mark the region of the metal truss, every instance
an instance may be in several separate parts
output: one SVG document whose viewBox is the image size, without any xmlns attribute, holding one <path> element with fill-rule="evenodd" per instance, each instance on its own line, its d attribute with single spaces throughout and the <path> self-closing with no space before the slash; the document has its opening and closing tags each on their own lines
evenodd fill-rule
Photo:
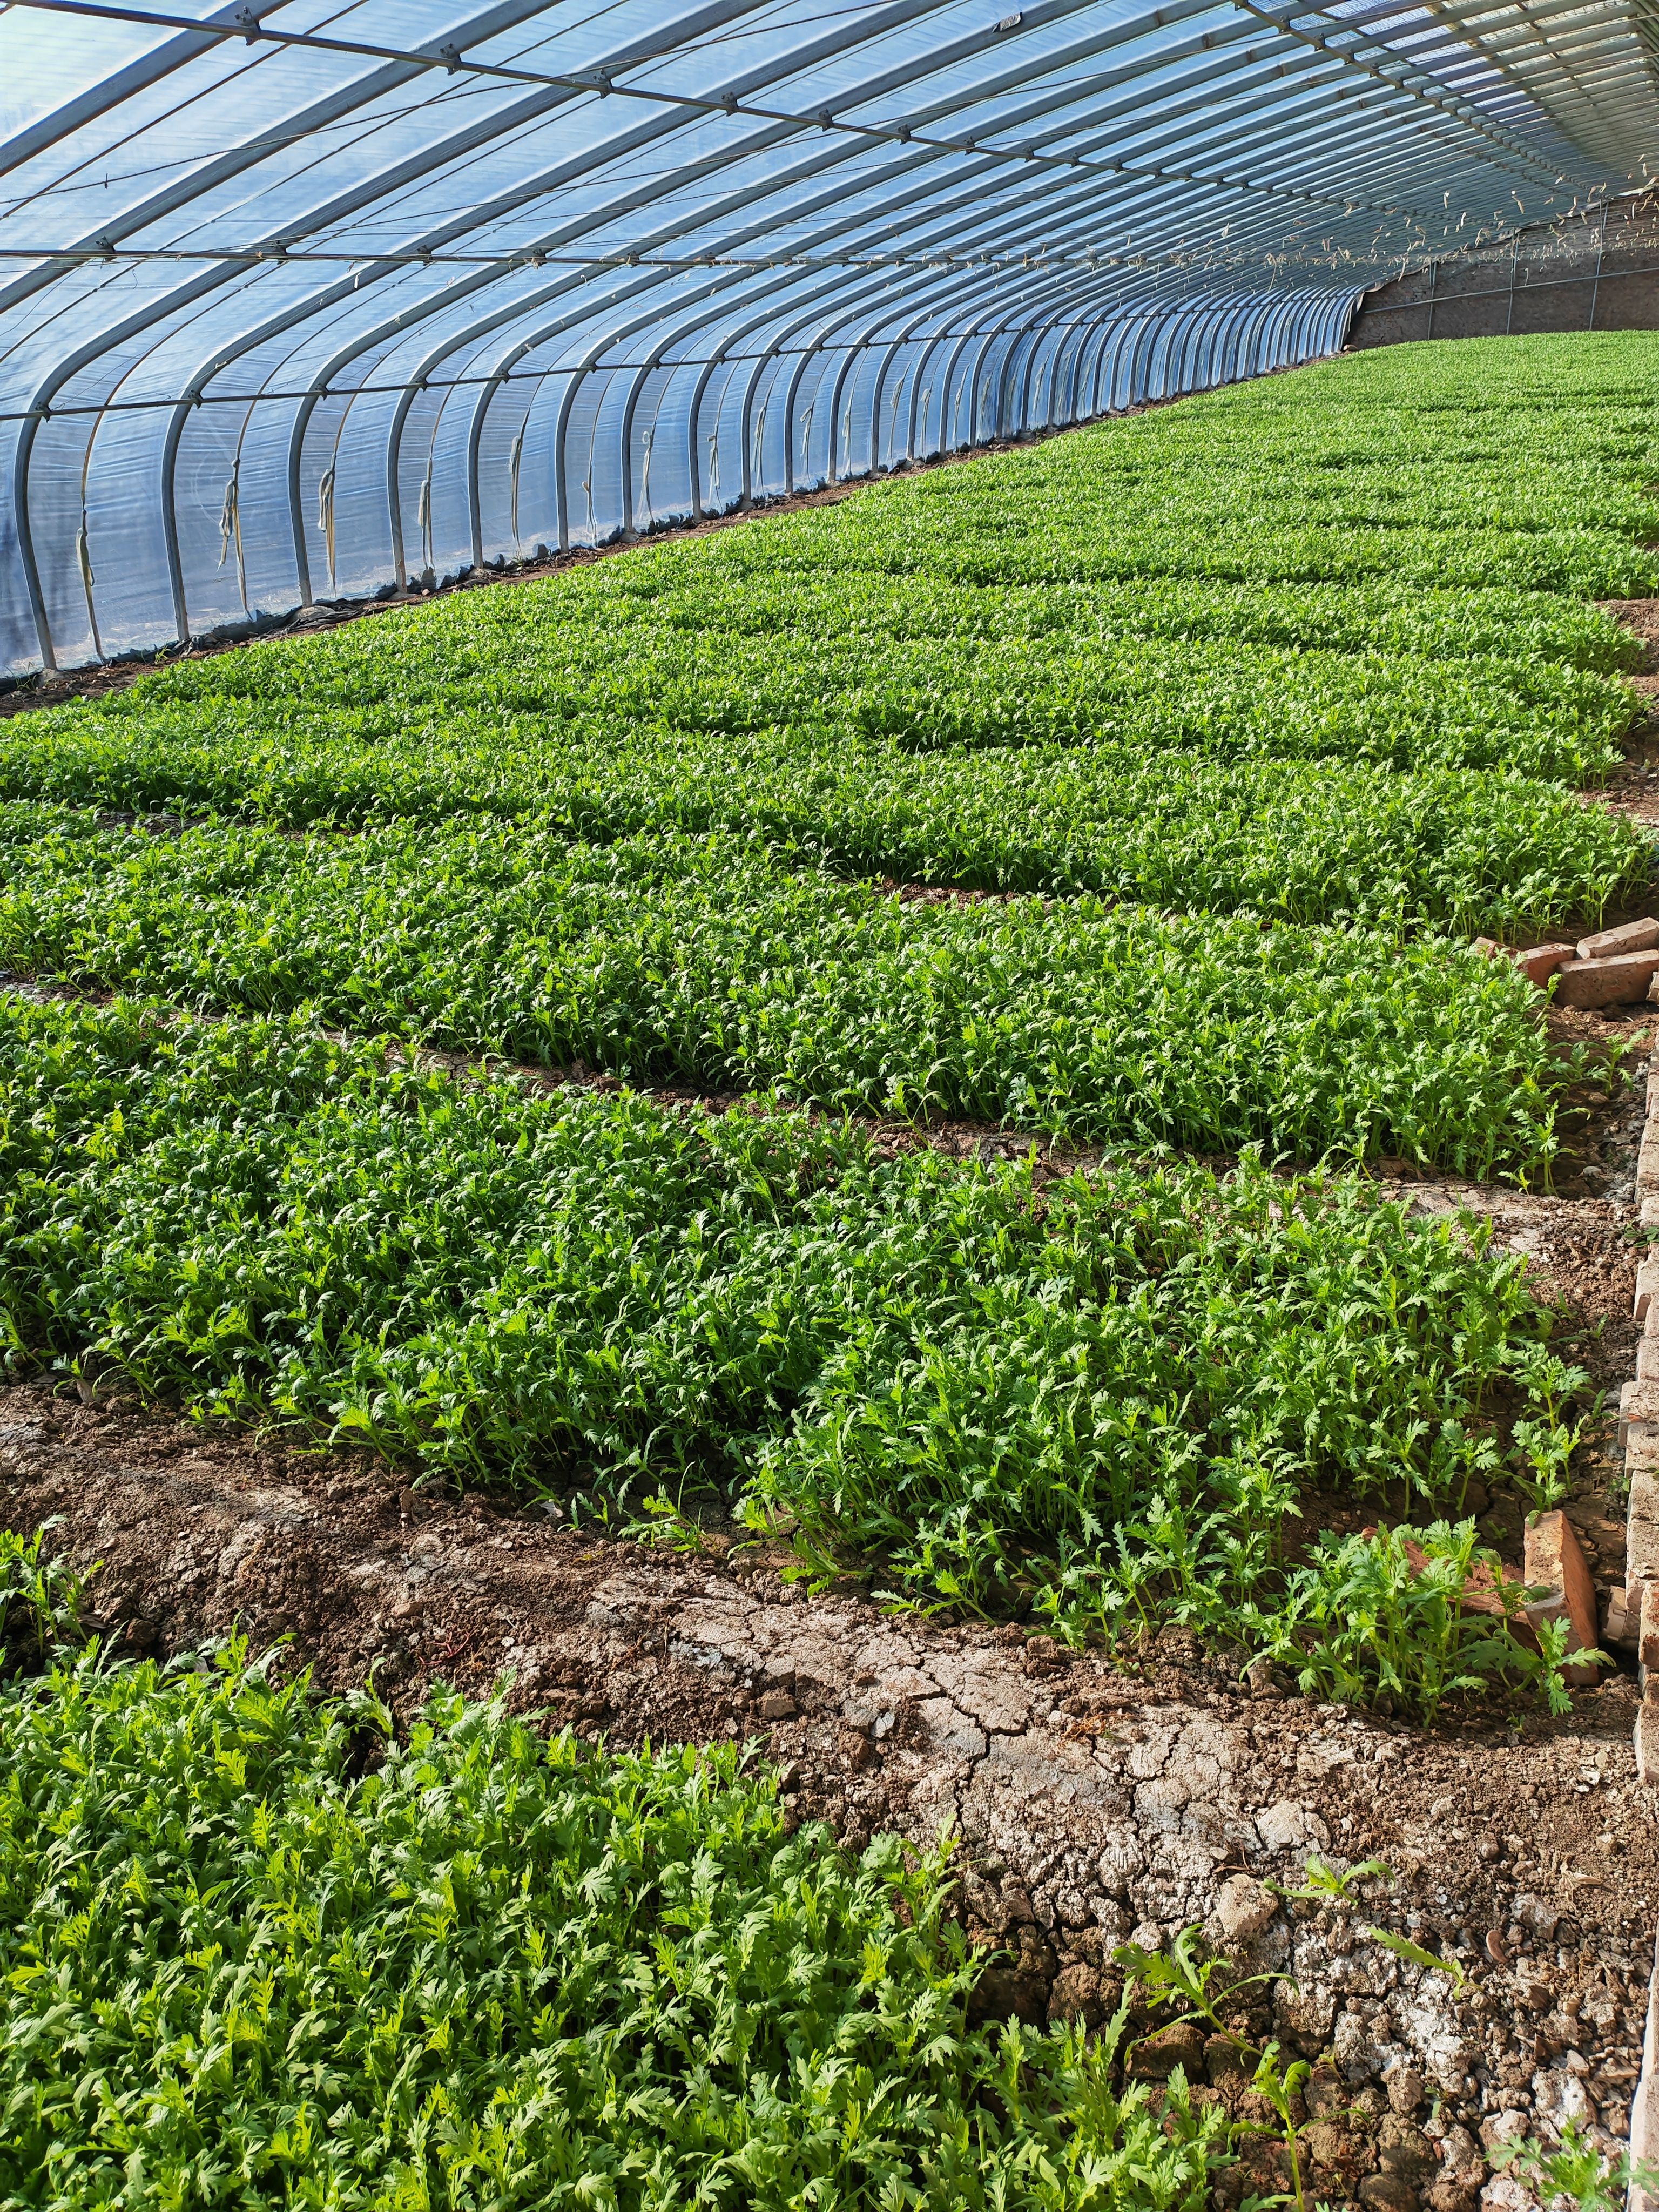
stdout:
<svg viewBox="0 0 1659 2212">
<path fill-rule="evenodd" d="M 1249 375 L 1334 349 L 1361 291 L 1383 276 L 1636 188 L 1659 149 L 1650 33 L 1626 0 L 1342 0 L 1323 8 L 1246 0 L 239 0 L 191 7 L 15 0 L 0 9 L 0 56 L 18 125 L 0 154 L 0 672 L 65 666 L 259 627 L 313 599 L 381 593 L 654 528 Z"/>
</svg>

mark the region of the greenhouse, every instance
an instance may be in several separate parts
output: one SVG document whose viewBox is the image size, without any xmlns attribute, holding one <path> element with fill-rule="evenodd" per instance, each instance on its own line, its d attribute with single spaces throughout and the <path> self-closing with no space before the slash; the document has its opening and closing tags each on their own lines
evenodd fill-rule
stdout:
<svg viewBox="0 0 1659 2212">
<path fill-rule="evenodd" d="M 687 7 L 514 0 L 468 15 L 425 0 L 187 9 L 20 0 L 0 24 L 7 87 L 0 319 L 5 339 L 2 670 L 70 667 L 217 635 L 317 602 L 427 585 L 1282 367 L 1334 349 L 1365 288 L 1453 251 L 1630 192 L 1653 140 L 1656 100 L 1643 21 L 1625 6 L 1256 6 L 1252 0 L 1051 0 L 995 18 L 976 0 L 830 9 L 781 0 Z"/>
<path fill-rule="evenodd" d="M 0 2208 L 43 2212 L 1655 2212 L 1659 2138 L 1659 31 L 1637 0 L 9 0 L 0 15 Z"/>
</svg>

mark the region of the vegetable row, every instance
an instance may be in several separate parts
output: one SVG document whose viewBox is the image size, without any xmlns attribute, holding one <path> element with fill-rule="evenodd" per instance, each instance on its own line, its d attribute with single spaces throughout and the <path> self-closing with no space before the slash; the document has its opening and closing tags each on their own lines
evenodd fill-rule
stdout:
<svg viewBox="0 0 1659 2212">
<path fill-rule="evenodd" d="M 558 1068 L 580 1061 L 635 1082 L 781 1091 L 832 1110 L 1012 1123 L 1086 1141 L 1231 1152 L 1259 1143 L 1275 1158 L 1395 1153 L 1471 1175 L 1535 1171 L 1554 1152 L 1554 1060 L 1535 1019 L 1535 994 L 1516 970 L 1430 939 L 1174 916 L 1094 896 L 910 899 L 787 863 L 757 840 L 653 833 L 596 844 L 487 823 L 394 824 L 349 837 L 304 839 L 259 827 L 203 825 L 173 836 L 112 836 L 23 808 L 0 902 L 0 965 L 78 986 L 119 989 L 215 1013 L 299 1011 L 330 1024 Z"/>
<path fill-rule="evenodd" d="M 7 1782 L 0 1872 L 9 1909 L 0 1936 L 0 2187 L 13 2205 L 197 2204 L 493 2207 L 499 2212 L 662 2212 L 695 2202 L 952 2204 L 968 2212 L 1201 2212 L 1227 2123 L 1177 2087 L 1155 2114 L 1145 2087 L 1113 2089 L 1117 2038 L 967 2021 L 976 1967 L 950 1923 L 944 1853 L 908 1854 L 893 1836 L 850 1854 L 821 1826 L 793 1833 L 772 1774 L 746 1769 L 736 1749 L 611 1757 L 445 1692 L 399 1729 L 373 1696 L 327 1705 L 233 1646 L 191 1671 L 64 1650 L 46 1677 L 0 1684 L 0 1753 Z M 14 1614 L 44 1578 L 37 1550 L 4 1539 Z"/>
<path fill-rule="evenodd" d="M 577 1499 L 596 1513 L 710 1489 L 763 1525 L 785 1513 L 826 1552 L 877 1559 L 890 1584 L 1002 1607 L 1109 1571 L 1151 1610 L 1184 1559 L 1237 1606 L 1271 1603 L 1285 1572 L 1285 1529 L 1309 1490 L 1455 1506 L 1470 1474 L 1497 1463 L 1490 1401 L 1503 1391 L 1542 1462 L 1564 1453 L 1559 1407 L 1571 1387 L 1517 1258 L 1470 1219 L 1421 1224 L 1359 1181 L 1132 1166 L 1044 1179 L 1033 1166 L 963 1166 L 927 1148 L 885 1151 L 854 1128 L 768 1108 L 717 1113 L 411 1071 L 369 1045 L 331 1042 L 302 1022 L 164 1024 L 150 1010 L 0 1000 L 0 1297 L 16 1355 L 118 1365 L 145 1389 L 205 1411 L 286 1417 L 431 1468 Z"/>
</svg>

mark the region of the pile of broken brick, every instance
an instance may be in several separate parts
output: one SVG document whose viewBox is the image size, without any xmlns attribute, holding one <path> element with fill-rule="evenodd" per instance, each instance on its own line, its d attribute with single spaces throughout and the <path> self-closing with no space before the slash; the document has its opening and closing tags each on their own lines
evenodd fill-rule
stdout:
<svg viewBox="0 0 1659 2212">
<path fill-rule="evenodd" d="M 1490 957 L 1509 957 L 1540 991 L 1556 977 L 1555 1002 L 1562 1006 L 1589 1010 L 1654 999 L 1659 986 L 1659 920 L 1644 917 L 1589 936 L 1574 944 L 1552 943 L 1507 952 L 1492 939 L 1476 939 L 1474 949 Z"/>
<path fill-rule="evenodd" d="M 1522 1646 L 1540 1650 L 1539 1626 L 1546 1622 L 1565 1622 L 1565 1654 L 1597 1650 L 1599 1613 L 1595 1589 L 1577 1532 L 1563 1511 L 1555 1510 L 1534 1514 L 1525 1531 L 1523 1564 L 1518 1584 L 1511 1569 L 1479 1565 L 1463 1585 L 1461 1609 L 1502 1620 Z M 1583 1686 L 1597 1680 L 1597 1665 L 1593 1660 L 1566 1658 L 1561 1672 L 1569 1685 Z M 1427 1553 L 1409 1536 L 1403 1545 L 1410 1565 L 1420 1573 L 1427 1567 Z M 1609 1626 L 1624 1632 L 1625 1589 L 1613 1593 L 1616 1611 Z M 1373 1527 L 1360 1532 L 1368 1540 L 1377 1533 Z M 1528 1589 L 1534 1594 L 1529 1602 L 1521 1594 Z"/>
</svg>

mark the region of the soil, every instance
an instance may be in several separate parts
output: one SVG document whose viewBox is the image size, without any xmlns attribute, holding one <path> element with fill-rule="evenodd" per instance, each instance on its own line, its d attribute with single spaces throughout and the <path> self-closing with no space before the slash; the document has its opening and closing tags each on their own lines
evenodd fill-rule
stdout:
<svg viewBox="0 0 1659 2212">
<path fill-rule="evenodd" d="M 117 1649 L 170 1658 L 238 1627 L 260 1648 L 282 1637 L 327 1692 L 374 1679 L 405 1721 L 434 1680 L 481 1692 L 502 1681 L 514 1705 L 611 1744 L 741 1739 L 778 1762 L 793 1816 L 823 1819 L 855 1846 L 879 1829 L 959 1838 L 960 1909 L 972 1940 L 997 1954 L 980 1986 L 985 2010 L 1097 2022 L 1117 2001 L 1116 1945 L 1158 1945 L 1194 1922 L 1244 1970 L 1285 1977 L 1237 2001 L 1237 2017 L 1318 2063 L 1304 2104 L 1315 2195 L 1384 2212 L 1475 2212 L 1495 2142 L 1577 2116 L 1609 2150 L 1622 2134 L 1638 2068 L 1659 1890 L 1659 1830 L 1632 1759 L 1637 1682 L 1625 1668 L 1577 1694 L 1566 1718 L 1481 1706 L 1425 1730 L 1382 1715 L 1312 1705 L 1257 1671 L 1250 1685 L 1177 1631 L 1127 1656 L 1073 1652 L 1024 1630 L 892 1613 L 855 1590 L 806 1595 L 781 1553 L 742 1545 L 732 1530 L 684 1531 L 685 1548 L 648 1550 L 563 1527 L 544 1510 L 416 1490 L 383 1460 L 242 1431 L 40 1377 L 0 1389 L 0 1518 L 20 1529 L 54 1522 L 53 1547 L 99 1569 L 93 1606 Z M 1587 1080 L 1568 1098 L 1569 1148 L 1542 1193 L 1464 1184 L 1382 1162 L 1379 1180 L 1417 1211 L 1481 1212 L 1565 1308 L 1564 1340 L 1610 1402 L 1634 1366 L 1635 1162 L 1653 1008 L 1548 1017 L 1560 1048 L 1622 1046 L 1633 1085 Z M 1589 1424 L 1568 1507 L 1602 1589 L 1623 1579 L 1622 1476 L 1610 1413 Z M 1265 2118 L 1228 2047 L 1178 2033 L 1139 2063 L 1156 2074 L 1177 2058 L 1245 2117 Z M 1601 799 L 1659 823 L 1659 730 L 1633 735 L 1630 767 Z M 1519 1564 L 1522 1506 L 1501 1490 L 1474 1501 L 1486 1538 Z M 962 1123 L 926 1139 L 965 1158 L 1028 1150 L 1030 1139 Z M 1390 1875 L 1353 1875 L 1352 1896 L 1294 1896 L 1314 1851 L 1338 1874 L 1379 1858 Z M 1282 2185 L 1267 2147 L 1222 2185 L 1225 2199 Z M 1372 1927 L 1458 1963 L 1462 1981 L 1389 1951 Z M 1659 653 L 1659 601 L 1629 612 Z M 1332 1527 L 1353 1509 L 1316 1500 Z"/>
<path fill-rule="evenodd" d="M 782 1767 L 791 1812 L 828 1820 L 854 1845 L 889 1827 L 925 1842 L 948 1826 L 962 1838 L 962 1909 L 972 1939 L 1002 1954 L 981 1984 L 987 2008 L 1095 2021 L 1117 1998 L 1111 1950 L 1127 1939 L 1152 1947 L 1196 1921 L 1244 1967 L 1293 1975 L 1256 2008 L 1255 2027 L 1314 2058 L 1334 2051 L 1311 2094 L 1339 2113 L 1316 2147 L 1323 2196 L 1352 2194 L 1364 2176 L 1405 2173 L 1445 2212 L 1468 2212 L 1480 2179 L 1478 2139 L 1571 2111 L 1618 2136 L 1639 2057 L 1650 1932 L 1659 1912 L 1659 1837 L 1632 1760 L 1635 1686 L 1622 1674 L 1577 1698 L 1569 1720 L 1478 1712 L 1429 1730 L 1243 1684 L 1177 1632 L 1121 1665 L 1020 1631 L 892 1616 L 859 1595 L 808 1597 L 780 1572 L 786 1560 L 712 1534 L 696 1553 L 643 1550 L 559 1527 L 543 1512 L 414 1491 L 378 1459 L 309 1450 L 36 1380 L 0 1390 L 0 1510 L 14 1527 L 54 1522 L 52 1543 L 81 1563 L 100 1560 L 93 1604 L 118 1649 L 172 1656 L 238 1626 L 259 1646 L 287 1636 L 327 1691 L 374 1680 L 404 1718 L 434 1678 L 480 1692 L 505 1677 L 513 1703 L 610 1742 L 753 1741 Z M 1261 1884 L 1298 1887 L 1312 1850 L 1336 1865 L 1380 1856 L 1395 1877 L 1351 1902 L 1283 1899 Z M 1464 1988 L 1395 1957 L 1362 1931 L 1376 1923 L 1462 1964 Z M 1248 2093 L 1221 2050 L 1195 2057 L 1236 2102 Z M 1438 1203 L 1443 1187 L 1416 1186 L 1415 1203 Z M 1541 1233 L 1517 1213 L 1511 1234 Z"/>
<path fill-rule="evenodd" d="M 1659 830 L 1659 599 L 1602 601 L 1601 607 L 1644 641 L 1644 660 L 1630 678 L 1638 691 L 1650 703 L 1647 713 L 1626 735 L 1624 766 L 1586 799 L 1626 813 L 1645 828 Z"/>
</svg>

